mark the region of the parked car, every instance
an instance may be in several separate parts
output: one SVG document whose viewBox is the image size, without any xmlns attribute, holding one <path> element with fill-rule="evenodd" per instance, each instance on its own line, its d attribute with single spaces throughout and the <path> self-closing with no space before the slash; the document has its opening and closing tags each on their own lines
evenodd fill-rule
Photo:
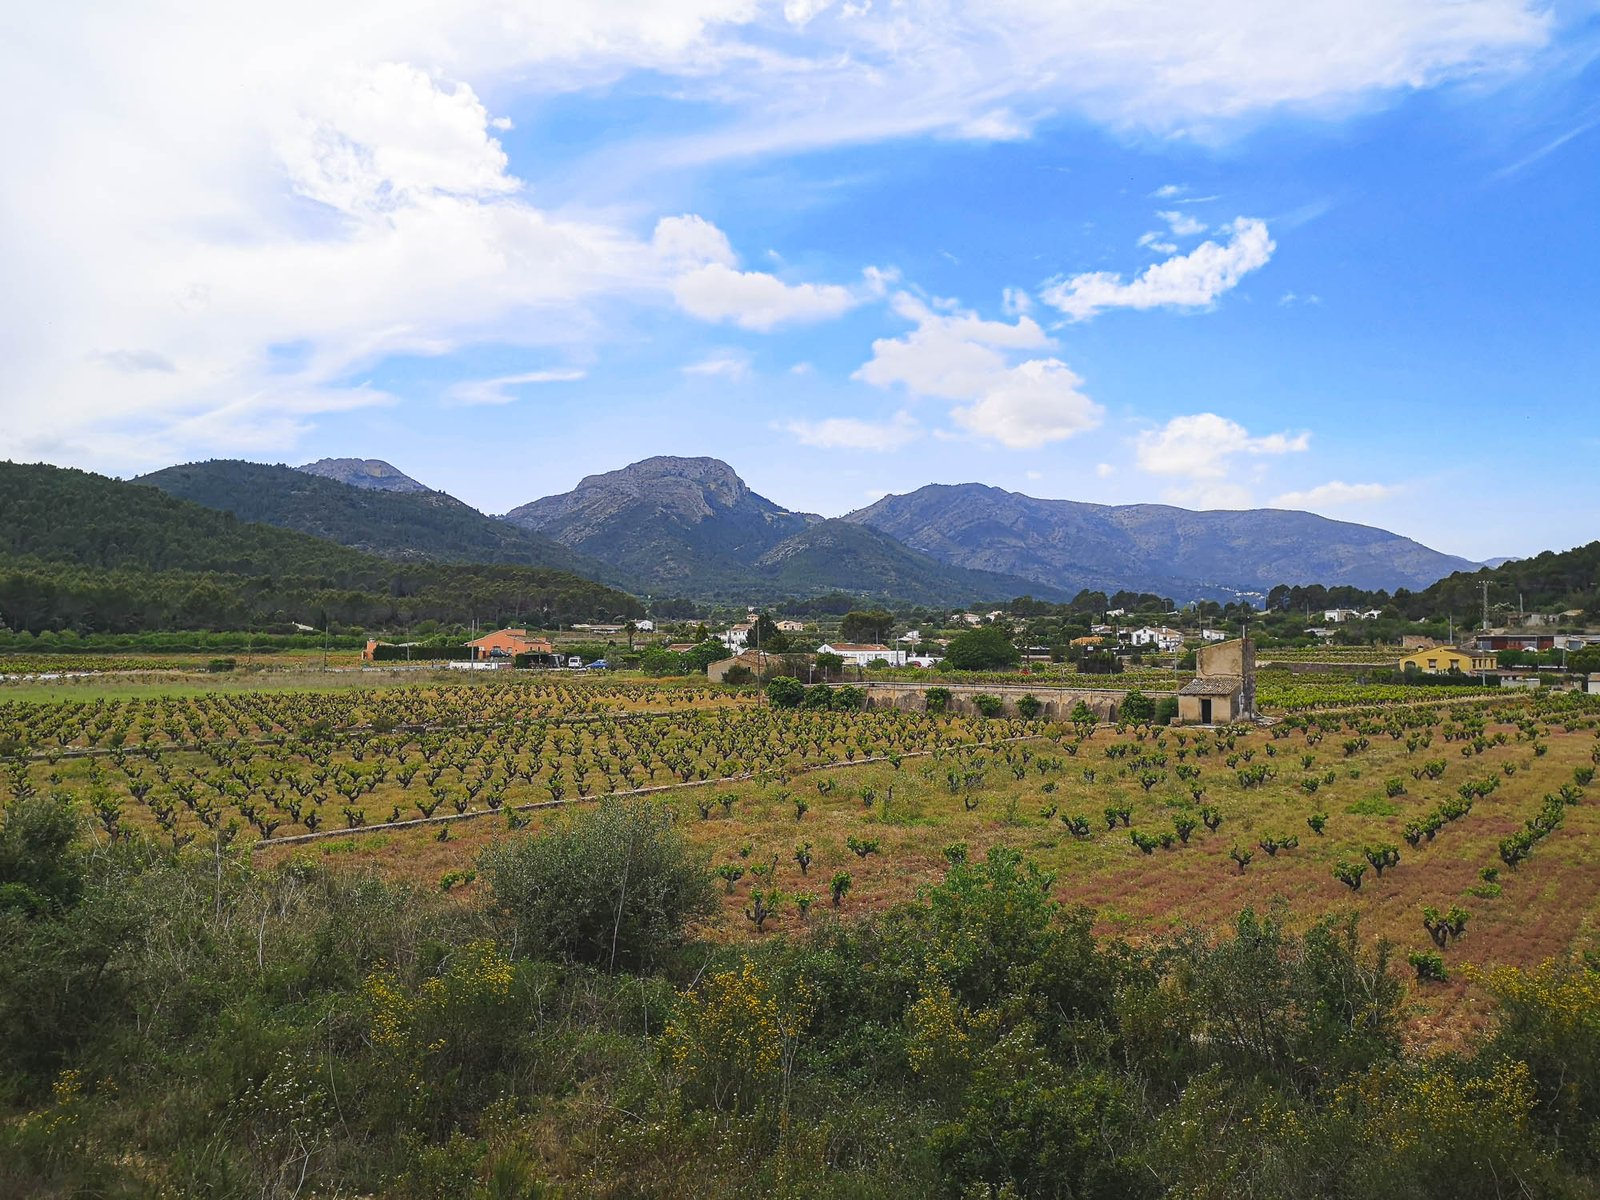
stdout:
<svg viewBox="0 0 1600 1200">
<path fill-rule="evenodd" d="M 608 661 L 602 658 L 590 663 L 584 668 L 590 670 L 605 670 L 609 669 L 609 665 Z"/>
<path fill-rule="evenodd" d="M 583 663 L 581 657 L 576 655 L 573 655 L 568 657 L 566 666 L 571 669 L 578 669 L 582 667 Z"/>
</svg>

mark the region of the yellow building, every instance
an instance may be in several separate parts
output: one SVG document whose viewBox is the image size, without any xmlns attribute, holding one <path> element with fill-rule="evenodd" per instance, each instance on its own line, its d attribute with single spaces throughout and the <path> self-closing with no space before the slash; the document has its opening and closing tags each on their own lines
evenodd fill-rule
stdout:
<svg viewBox="0 0 1600 1200">
<path fill-rule="evenodd" d="M 1417 651 L 1400 659 L 1399 663 L 1401 671 L 1414 671 L 1431 674 L 1447 674 L 1453 672 L 1472 674 L 1496 669 L 1496 655 L 1492 652 L 1444 646 Z"/>
</svg>

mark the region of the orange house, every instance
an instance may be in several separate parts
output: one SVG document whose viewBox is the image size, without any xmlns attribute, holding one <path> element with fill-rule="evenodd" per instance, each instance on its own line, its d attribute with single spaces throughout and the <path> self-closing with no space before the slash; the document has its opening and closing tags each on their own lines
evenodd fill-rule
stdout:
<svg viewBox="0 0 1600 1200">
<path fill-rule="evenodd" d="M 553 644 L 546 638 L 529 634 L 526 629 L 507 629 L 496 631 L 466 643 L 473 650 L 473 659 L 479 661 L 497 658 L 511 658 L 520 654 L 554 654 Z"/>
</svg>

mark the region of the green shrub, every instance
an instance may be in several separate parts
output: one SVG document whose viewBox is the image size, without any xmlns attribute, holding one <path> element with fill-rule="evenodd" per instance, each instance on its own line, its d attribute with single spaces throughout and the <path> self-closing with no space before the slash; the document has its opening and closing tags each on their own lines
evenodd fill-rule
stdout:
<svg viewBox="0 0 1600 1200">
<path fill-rule="evenodd" d="M 664 806 L 637 798 L 608 798 L 593 810 L 569 813 L 546 833 L 502 841 L 482 853 L 478 869 L 492 892 L 494 912 L 509 925 L 517 948 L 525 952 L 631 970 L 659 963 L 680 943 L 687 923 L 710 912 L 715 904 L 712 879 L 702 855 L 690 847 Z"/>
<path fill-rule="evenodd" d="M 973 696 L 973 704 L 980 714 L 988 719 L 998 716 L 1003 711 L 1004 703 L 1000 697 L 987 693 L 979 693 Z"/>
<path fill-rule="evenodd" d="M 795 678 L 788 676 L 778 676 L 770 680 L 765 690 L 769 701 L 774 707 L 785 708 L 798 707 L 807 696 L 805 685 Z"/>
</svg>

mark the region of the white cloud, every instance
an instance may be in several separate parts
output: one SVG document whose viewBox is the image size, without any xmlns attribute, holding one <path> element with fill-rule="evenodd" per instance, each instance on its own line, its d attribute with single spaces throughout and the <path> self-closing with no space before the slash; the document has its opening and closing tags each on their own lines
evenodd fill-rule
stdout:
<svg viewBox="0 0 1600 1200">
<path fill-rule="evenodd" d="M 1206 228 L 1205 223 L 1181 211 L 1161 211 L 1156 214 L 1167 223 L 1173 235 L 1179 237 L 1186 237 L 1195 235 L 1205 232 Z"/>
<path fill-rule="evenodd" d="M 1247 487 L 1224 480 L 1204 480 L 1184 486 L 1170 488 L 1163 492 L 1163 500 L 1168 503 L 1194 509 L 1224 509 L 1237 510 L 1251 508 L 1253 496 Z"/>
<path fill-rule="evenodd" d="M 729 321 L 749 330 L 768 331 L 781 324 L 806 323 L 835 318 L 864 300 L 864 293 L 837 285 L 803 283 L 787 284 L 768 273 L 740 271 L 720 263 L 711 263 L 679 276 L 671 286 L 678 306 L 691 315 L 706 321 Z"/>
<path fill-rule="evenodd" d="M 902 386 L 916 395 L 958 402 L 949 415 L 967 431 L 1011 448 L 1030 448 L 1067 438 L 1098 426 L 1104 410 L 1080 390 L 1082 380 L 1054 356 L 1012 363 L 1018 352 L 1053 349 L 1056 343 L 1030 317 L 1020 317 L 1013 323 L 988 321 L 963 311 L 940 312 L 902 292 L 892 302 L 898 314 L 917 323 L 915 329 L 904 337 L 873 342 L 873 357 L 856 372 L 854 377 L 883 388 Z"/>
<path fill-rule="evenodd" d="M 1335 480 L 1308 489 L 1281 493 L 1270 502 L 1273 507 L 1301 509 L 1375 502 L 1393 497 L 1397 490 L 1394 486 L 1377 483 L 1352 484 Z"/>
<path fill-rule="evenodd" d="M 480 380 L 462 381 L 449 388 L 445 394 L 446 403 L 463 406 L 502 405 L 511 403 L 519 398 L 513 390 L 524 386 L 557 382 L 572 382 L 584 379 L 587 373 L 580 369 L 547 369 Z"/>
<path fill-rule="evenodd" d="M 743 382 L 751 375 L 751 365 L 748 356 L 735 351 L 721 351 L 712 354 L 701 360 L 680 368 L 685 375 L 712 378 L 721 378 L 733 382 Z"/>
<path fill-rule="evenodd" d="M 978 435 L 992 439 L 1012 449 L 1032 448 L 1064 439 L 1098 426 L 1103 410 L 1079 389 L 1083 380 L 1058 359 L 1052 358 L 1024 362 L 1006 371 L 971 404 L 952 409 L 951 416 L 959 424 Z"/>
<path fill-rule="evenodd" d="M 1186 185 L 1168 184 L 1159 187 L 1150 195 L 1155 198 L 1172 199 L 1181 196 L 1186 189 Z"/>
<path fill-rule="evenodd" d="M 1164 235 L 1157 231 L 1148 231 L 1140 236 L 1136 244 L 1140 246 L 1162 254 L 1176 254 L 1179 248 L 1177 244 L 1166 240 Z"/>
<path fill-rule="evenodd" d="M 1275 248 L 1263 221 L 1240 217 L 1225 227 L 1230 239 L 1224 243 L 1206 241 L 1187 254 L 1175 256 L 1151 266 L 1128 283 L 1117 273 L 1097 272 L 1080 274 L 1047 286 L 1041 298 L 1076 321 L 1086 319 L 1104 310 L 1115 308 L 1149 309 L 1158 307 L 1197 308 L 1206 306 L 1237 285 L 1246 274 L 1266 264 Z"/>
<path fill-rule="evenodd" d="M 737 266 L 738 260 L 726 235 L 712 223 L 693 213 L 674 217 L 664 217 L 657 222 L 652 238 L 652 244 L 658 256 L 668 265 L 682 269 L 693 269 L 708 265 L 719 265 L 731 268 Z"/>
<path fill-rule="evenodd" d="M 1115 474 L 1116 468 L 1111 464 L 1102 462 L 1096 465 L 1095 469 L 1095 473 L 1098 478 L 1107 478 Z"/>
<path fill-rule="evenodd" d="M 1310 434 L 1304 432 L 1294 435 L 1279 433 L 1253 437 L 1242 425 L 1213 413 L 1201 413 L 1172 418 L 1163 428 L 1141 434 L 1135 444 L 1137 463 L 1141 469 L 1156 474 L 1188 477 L 1195 480 L 1221 480 L 1230 474 L 1233 459 L 1240 455 L 1252 456 L 1279 455 L 1304 451 L 1309 448 Z"/>
<path fill-rule="evenodd" d="M 1533 0 L 1357 0 L 1293 13 L 1261 0 L 1128 6 L 1115 0 L 861 3 L 818 0 L 675 0 L 670 5 L 607 0 L 571 5 L 502 0 L 399 6 L 374 0 L 204 6 L 149 0 L 64 13 L 49 4 L 18 8 L 0 42 L 0 104 L 11 114 L 0 172 L 0 259 L 17 285 L 0 296 L 2 451 L 127 469 L 188 453 L 288 448 L 318 413 L 373 400 L 350 380 L 392 355 L 444 355 L 477 345 L 590 347 L 616 333 L 615 307 L 684 301 L 690 310 L 757 329 L 836 315 L 873 292 L 739 271 L 725 236 L 687 216 L 652 240 L 651 171 L 763 153 L 924 133 L 995 139 L 1023 136 L 1047 113 L 1068 111 L 1119 129 L 1204 134 L 1281 109 L 1336 115 L 1385 94 L 1516 69 L 1550 41 L 1558 18 Z M 569 209 L 537 173 L 544 163 L 511 164 L 498 137 L 513 125 L 504 108 L 537 122 L 551 97 L 594 94 L 629 78 L 684 114 L 684 133 L 662 141 L 598 139 L 581 210 Z M 274 352 L 298 346 L 291 369 Z"/>
<path fill-rule="evenodd" d="M 774 423 L 773 428 L 789 434 L 802 444 L 818 448 L 881 451 L 892 451 L 922 435 L 921 427 L 909 413 L 900 410 L 890 421 L 876 422 L 850 417 L 829 418 L 816 421 L 796 420 Z"/>
</svg>

